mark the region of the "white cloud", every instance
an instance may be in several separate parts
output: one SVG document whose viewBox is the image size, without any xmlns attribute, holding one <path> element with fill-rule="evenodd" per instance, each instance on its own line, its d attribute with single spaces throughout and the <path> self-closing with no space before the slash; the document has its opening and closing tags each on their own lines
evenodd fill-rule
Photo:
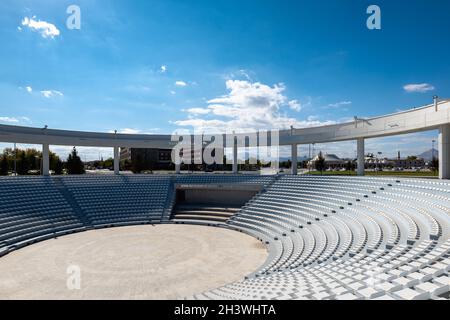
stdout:
<svg viewBox="0 0 450 320">
<path fill-rule="evenodd" d="M 0 122 L 13 123 L 17 123 L 20 121 L 16 118 L 10 117 L 0 117 Z"/>
<path fill-rule="evenodd" d="M 301 105 L 298 101 L 299 100 L 292 100 L 288 102 L 289 107 L 293 110 L 298 112 L 301 111 L 302 106 Z"/>
<path fill-rule="evenodd" d="M 165 65 L 161 65 L 160 70 L 161 73 L 165 73 L 167 70 L 167 66 Z"/>
<path fill-rule="evenodd" d="M 350 101 L 340 101 L 340 102 L 328 104 L 327 107 L 332 108 L 339 108 L 339 107 L 352 104 L 352 102 Z"/>
<path fill-rule="evenodd" d="M 429 91 L 433 91 L 435 88 L 435 87 L 427 83 L 422 83 L 420 84 L 408 84 L 403 86 L 403 88 L 405 91 L 410 93 L 415 92 L 424 93 Z"/>
<path fill-rule="evenodd" d="M 30 18 L 26 17 L 22 20 L 22 26 L 26 26 L 32 30 L 40 33 L 43 38 L 53 38 L 60 35 L 60 32 L 54 24 L 39 20 L 37 21 L 34 19 L 35 17 Z"/>
<path fill-rule="evenodd" d="M 79 155 L 83 161 L 88 161 L 99 160 L 100 158 L 107 159 L 113 157 L 113 148 L 95 147 L 76 147 Z M 67 160 L 68 155 L 71 153 L 73 147 L 69 146 L 55 146 L 50 147 L 52 152 L 56 153 L 59 156 L 64 160 Z"/>
<path fill-rule="evenodd" d="M 283 111 L 283 107 L 287 107 L 296 106 L 296 103 L 289 100 L 283 93 L 286 87 L 282 84 L 271 86 L 256 82 L 253 83 L 245 80 L 226 80 L 226 87 L 229 92 L 225 95 L 207 101 L 209 110 L 207 119 L 201 118 L 202 113 L 192 114 L 187 119 L 173 122 L 179 126 L 191 126 L 198 130 L 211 132 L 240 131 L 249 131 L 261 129 L 284 128 L 289 128 L 291 125 L 295 127 L 304 127 L 335 123 L 331 121 L 321 122 L 316 119 L 299 120 L 287 116 Z M 207 112 L 202 111 L 204 115 Z"/>
<path fill-rule="evenodd" d="M 40 91 L 42 95 L 46 98 L 51 98 L 55 96 L 63 96 L 63 93 L 59 91 L 55 90 L 42 90 L 44 91 Z"/>
<path fill-rule="evenodd" d="M 177 86 L 183 87 L 187 86 L 187 83 L 183 81 L 176 81 L 175 84 Z"/>
<path fill-rule="evenodd" d="M 236 70 L 223 74 L 222 77 L 223 79 L 228 80 L 237 80 L 235 79 L 244 80 L 253 81 L 252 77 L 249 75 L 254 73 L 253 72 L 245 69 L 238 69 L 240 70 Z"/>
<path fill-rule="evenodd" d="M 31 86 L 27 86 L 26 88 L 25 86 L 26 91 L 30 93 L 32 93 L 33 90 Z"/>
<path fill-rule="evenodd" d="M 11 124 L 12 123 L 17 124 L 21 123 L 26 124 L 32 123 L 31 122 L 30 118 L 26 117 L 16 117 L 0 116 L 0 122 L 7 123 Z"/>
<path fill-rule="evenodd" d="M 210 109 L 202 108 L 191 108 L 186 110 L 184 110 L 191 114 L 207 114 L 211 112 L 211 110 Z"/>
<path fill-rule="evenodd" d="M 177 94 L 176 93 L 176 92 L 172 90 L 169 92 L 173 95 Z"/>
</svg>

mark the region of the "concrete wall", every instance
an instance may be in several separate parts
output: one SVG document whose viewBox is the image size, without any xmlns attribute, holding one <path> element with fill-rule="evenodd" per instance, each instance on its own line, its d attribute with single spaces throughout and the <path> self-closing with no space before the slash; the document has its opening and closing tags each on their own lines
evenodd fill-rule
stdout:
<svg viewBox="0 0 450 320">
<path fill-rule="evenodd" d="M 198 190 L 194 189 L 178 189 L 177 192 L 185 192 L 185 199 L 184 203 L 216 205 L 224 206 L 242 206 L 254 196 L 258 192 L 253 190 L 224 190 L 218 189 L 206 190 L 202 189 Z"/>
</svg>

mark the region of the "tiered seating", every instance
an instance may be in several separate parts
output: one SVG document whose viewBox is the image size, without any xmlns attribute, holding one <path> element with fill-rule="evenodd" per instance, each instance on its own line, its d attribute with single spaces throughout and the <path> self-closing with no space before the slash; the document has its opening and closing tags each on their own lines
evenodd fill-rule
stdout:
<svg viewBox="0 0 450 320">
<path fill-rule="evenodd" d="M 440 299 L 448 296 L 450 289 L 450 184 L 437 181 L 383 178 L 314 176 L 283 176 L 270 185 L 266 191 L 257 195 L 233 217 L 228 222 L 230 227 L 256 236 L 267 244 L 269 256 L 265 264 L 245 280 L 191 297 L 197 299 Z"/>
<path fill-rule="evenodd" d="M 79 205 L 83 213 L 90 220 L 92 225 L 96 227 L 141 224 L 152 222 L 159 222 L 168 202 L 171 179 L 167 176 L 151 176 L 139 175 L 125 176 L 72 176 L 64 177 L 62 181 L 65 186 Z"/>
<path fill-rule="evenodd" d="M 28 244 L 69 233 L 83 230 L 94 227 L 129 225 L 142 223 L 159 222 L 166 208 L 170 208 L 173 189 L 170 176 L 93 176 L 85 175 L 83 176 L 45 177 L 8 177 L 0 178 L 0 256 Z"/>
<path fill-rule="evenodd" d="M 50 178 L 36 177 L 16 177 L 6 178 L 0 178 L 0 256 L 10 251 L 35 242 L 71 232 L 82 230 L 84 229 L 83 223 L 78 216 L 67 203 Z"/>
<path fill-rule="evenodd" d="M 237 174 L 208 174 L 192 175 L 186 174 L 188 175 L 176 175 L 176 183 L 181 184 L 223 184 L 227 183 L 240 184 L 250 184 L 267 185 L 274 181 L 275 177 L 274 176 L 264 175 Z"/>
<path fill-rule="evenodd" d="M 173 210 L 171 217 L 171 221 L 177 223 L 205 224 L 208 225 L 222 225 L 233 215 L 241 208 L 231 207 L 217 207 L 206 205 L 198 204 L 200 205 L 192 204 L 184 204 L 182 205 L 177 205 Z"/>
<path fill-rule="evenodd" d="M 265 244 L 268 250 L 268 258 L 260 268 L 243 280 L 191 297 L 199 299 L 448 299 L 450 290 L 450 183 L 441 181 L 366 177 L 298 176 L 196 175 L 159 176 L 149 175 L 115 176 L 86 176 L 55 177 L 12 177 L 0 178 L 0 255 L 34 242 L 94 227 L 129 225 L 144 223 L 200 223 L 224 227 L 250 234 Z M 230 211 L 209 207 L 174 207 L 174 184 L 219 184 L 224 183 L 265 185 L 244 207 Z"/>
</svg>

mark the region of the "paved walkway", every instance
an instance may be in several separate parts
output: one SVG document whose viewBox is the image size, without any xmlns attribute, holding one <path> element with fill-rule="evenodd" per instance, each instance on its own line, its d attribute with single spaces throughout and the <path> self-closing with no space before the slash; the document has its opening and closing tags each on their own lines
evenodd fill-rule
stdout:
<svg viewBox="0 0 450 320">
<path fill-rule="evenodd" d="M 255 239 L 244 234 L 220 228 L 185 225 L 147 225 L 96 230 L 74 234 L 32 245 L 6 255 L 0 259 L 0 299 L 175 299 L 201 292 L 241 279 L 258 268 L 266 259 L 267 253 L 263 245 Z M 72 287 L 77 285 L 76 274 L 79 266 L 81 289 L 69 290 L 67 286 L 68 279 Z"/>
</svg>

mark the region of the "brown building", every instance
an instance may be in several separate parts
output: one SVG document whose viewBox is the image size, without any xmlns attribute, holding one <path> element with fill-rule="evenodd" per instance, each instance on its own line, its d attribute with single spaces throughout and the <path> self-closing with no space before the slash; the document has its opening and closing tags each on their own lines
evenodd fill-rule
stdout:
<svg viewBox="0 0 450 320">
<path fill-rule="evenodd" d="M 124 147 L 120 149 L 120 162 L 127 162 L 131 165 L 136 162 L 139 162 L 143 170 L 162 170 L 173 169 L 173 165 L 171 159 L 171 149 L 142 148 L 128 148 Z"/>
</svg>

